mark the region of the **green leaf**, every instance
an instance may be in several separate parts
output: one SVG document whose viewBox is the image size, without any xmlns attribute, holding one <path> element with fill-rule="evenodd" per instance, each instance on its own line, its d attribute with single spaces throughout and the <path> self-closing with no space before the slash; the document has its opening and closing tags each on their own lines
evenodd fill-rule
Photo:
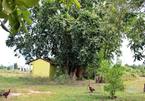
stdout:
<svg viewBox="0 0 145 101">
<path fill-rule="evenodd" d="M 0 11 L 0 18 L 7 18 L 8 17 L 4 12 Z"/>
<path fill-rule="evenodd" d="M 28 23 L 26 24 L 30 24 L 28 25 L 32 24 L 32 20 L 29 18 L 30 14 L 30 12 L 26 10 L 24 11 L 22 11 L 23 19 Z"/>
<path fill-rule="evenodd" d="M 23 29 L 25 33 L 28 33 L 28 31 L 23 21 L 21 23 Z"/>
<path fill-rule="evenodd" d="M 39 4 L 38 3 L 39 0 L 16 0 L 16 3 L 18 7 L 21 7 L 30 8 Z"/>
<path fill-rule="evenodd" d="M 1 0 L 0 1 L 0 11 L 2 11 L 2 4 Z"/>
<path fill-rule="evenodd" d="M 80 8 L 81 6 L 79 2 L 77 1 L 79 0 L 74 0 L 72 1 L 76 4 L 77 8 Z"/>
<path fill-rule="evenodd" d="M 19 16 L 21 16 L 24 21 L 28 24 L 30 24 L 28 25 L 32 24 L 32 20 L 30 18 L 31 13 L 27 10 L 17 10 L 18 17 Z"/>
<path fill-rule="evenodd" d="M 32 24 L 32 20 L 30 18 L 26 18 L 28 19 L 25 19 L 28 25 L 31 25 Z"/>
<path fill-rule="evenodd" d="M 14 34 L 16 34 L 18 31 L 20 27 L 20 23 L 19 18 L 17 15 L 16 11 L 9 16 L 9 23 L 11 27 L 11 32 Z"/>
<path fill-rule="evenodd" d="M 25 10 L 26 11 L 22 11 L 23 16 L 24 18 L 28 18 L 29 17 L 31 13 L 29 11 Z"/>
<path fill-rule="evenodd" d="M 11 14 L 13 10 L 12 10 L 11 6 L 11 2 L 7 0 L 3 0 L 2 2 L 2 6 L 4 10 L 4 11 L 7 15 Z"/>
<path fill-rule="evenodd" d="M 63 3 L 68 7 L 72 6 L 74 3 L 77 7 L 78 8 L 82 7 L 81 6 L 79 2 L 77 1 L 79 0 L 58 0 Z"/>
<path fill-rule="evenodd" d="M 52 3 L 50 2 L 55 2 L 55 0 L 47 0 L 47 2 Z"/>
</svg>

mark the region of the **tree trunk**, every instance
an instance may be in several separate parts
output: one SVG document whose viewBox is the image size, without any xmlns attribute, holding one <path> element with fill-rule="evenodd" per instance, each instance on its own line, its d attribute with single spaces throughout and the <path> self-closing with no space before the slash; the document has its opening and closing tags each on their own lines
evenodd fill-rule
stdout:
<svg viewBox="0 0 145 101">
<path fill-rule="evenodd" d="M 82 79 L 83 75 L 82 77 L 83 71 L 84 70 L 80 67 L 76 67 L 74 68 L 69 71 L 69 75 L 72 80 L 78 80 Z"/>
<path fill-rule="evenodd" d="M 76 75 L 78 80 L 81 80 L 83 77 L 84 69 L 81 67 L 77 67 Z"/>
<path fill-rule="evenodd" d="M 115 95 L 115 90 L 112 90 L 111 93 L 111 99 L 114 99 L 118 97 L 116 96 Z"/>
<path fill-rule="evenodd" d="M 68 74 L 70 77 L 70 79 L 75 80 L 76 78 L 76 68 L 74 68 L 71 66 L 69 66 L 68 69 Z"/>
</svg>

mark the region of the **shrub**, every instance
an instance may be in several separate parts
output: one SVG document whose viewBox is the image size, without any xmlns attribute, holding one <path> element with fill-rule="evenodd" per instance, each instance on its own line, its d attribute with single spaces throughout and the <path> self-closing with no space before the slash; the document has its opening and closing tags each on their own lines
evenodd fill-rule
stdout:
<svg viewBox="0 0 145 101">
<path fill-rule="evenodd" d="M 124 69 L 124 73 L 122 77 L 122 78 L 124 81 L 128 81 L 137 79 L 139 75 L 138 76 L 138 71 L 135 70 L 129 67 L 125 68 Z"/>
<path fill-rule="evenodd" d="M 122 77 L 123 75 L 123 69 L 121 65 L 119 64 L 117 64 L 113 66 L 111 66 L 109 62 L 105 60 L 101 62 L 101 66 L 98 71 L 99 71 L 98 73 L 104 78 L 106 83 L 108 83 L 104 86 L 104 90 L 108 92 L 109 92 L 110 96 L 112 99 L 117 97 L 115 95 L 116 91 L 122 91 L 124 88 Z"/>
<path fill-rule="evenodd" d="M 69 75 L 65 74 L 63 74 L 55 76 L 54 81 L 60 84 L 65 84 L 70 82 L 70 78 Z"/>
<path fill-rule="evenodd" d="M 123 73 L 123 67 L 122 69 L 120 65 L 114 65 L 113 67 L 108 69 L 108 71 L 105 76 L 105 79 L 107 83 L 104 87 L 104 90 L 108 92 L 109 92 L 110 95 L 112 99 L 116 97 L 115 96 L 116 91 L 122 91 L 124 88 L 122 77 Z"/>
<path fill-rule="evenodd" d="M 125 72 L 122 77 L 123 81 L 125 81 L 136 80 L 138 77 L 138 75 L 133 73 L 127 72 Z"/>
<path fill-rule="evenodd" d="M 94 79 L 95 75 L 94 76 L 95 70 L 95 68 L 91 66 L 90 66 L 86 68 L 86 75 L 85 75 L 87 79 Z"/>
</svg>

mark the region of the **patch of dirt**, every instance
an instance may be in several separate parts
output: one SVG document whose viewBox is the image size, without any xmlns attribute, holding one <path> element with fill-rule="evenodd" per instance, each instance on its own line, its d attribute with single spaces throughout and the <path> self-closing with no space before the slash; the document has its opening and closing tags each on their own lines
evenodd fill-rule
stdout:
<svg viewBox="0 0 145 101">
<path fill-rule="evenodd" d="M 31 90 L 30 89 L 29 94 L 53 94 L 49 91 L 39 91 Z"/>
<path fill-rule="evenodd" d="M 10 96 L 21 96 L 23 94 L 21 93 L 10 93 Z"/>
<path fill-rule="evenodd" d="M 30 90 L 26 93 L 15 93 L 11 92 L 10 95 L 10 96 L 14 97 L 12 96 L 20 96 L 24 95 L 37 94 L 49 94 L 49 95 L 53 93 L 49 91 L 40 91 Z"/>
</svg>

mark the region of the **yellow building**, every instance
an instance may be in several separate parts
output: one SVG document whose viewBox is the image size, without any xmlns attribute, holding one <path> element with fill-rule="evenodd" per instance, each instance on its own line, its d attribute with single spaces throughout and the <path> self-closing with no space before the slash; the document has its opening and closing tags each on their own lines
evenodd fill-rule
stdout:
<svg viewBox="0 0 145 101">
<path fill-rule="evenodd" d="M 56 69 L 54 64 L 53 63 L 49 58 L 49 60 L 41 59 L 42 58 L 38 59 L 28 62 L 29 66 L 30 64 L 32 68 L 32 76 L 37 77 L 45 77 L 52 78 L 54 76 L 55 72 Z"/>
</svg>

